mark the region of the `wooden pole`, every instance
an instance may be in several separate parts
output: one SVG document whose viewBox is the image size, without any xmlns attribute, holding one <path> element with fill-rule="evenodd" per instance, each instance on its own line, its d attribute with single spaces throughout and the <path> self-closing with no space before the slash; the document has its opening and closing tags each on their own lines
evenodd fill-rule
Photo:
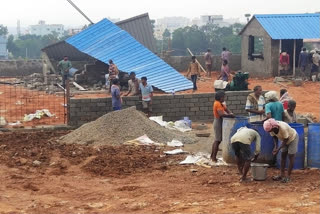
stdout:
<svg viewBox="0 0 320 214">
<path fill-rule="evenodd" d="M 196 61 L 200 67 L 202 71 L 206 73 L 207 75 L 207 72 L 202 66 L 196 58 Z M 187 49 L 188 51 L 191 56 L 194 56 L 190 49 L 188 47 Z"/>
<path fill-rule="evenodd" d="M 296 40 L 295 38 L 294 43 L 293 58 L 293 77 L 297 76 L 296 75 Z"/>
<path fill-rule="evenodd" d="M 280 76 L 280 56 L 282 48 L 282 41 L 280 38 L 279 45 L 279 52 L 278 59 L 279 63 L 278 64 L 278 76 Z"/>
</svg>

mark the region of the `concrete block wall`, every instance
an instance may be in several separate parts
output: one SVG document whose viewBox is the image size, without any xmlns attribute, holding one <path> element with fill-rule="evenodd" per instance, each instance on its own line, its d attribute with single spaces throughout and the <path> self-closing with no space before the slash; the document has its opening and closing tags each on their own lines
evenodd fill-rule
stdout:
<svg viewBox="0 0 320 214">
<path fill-rule="evenodd" d="M 195 121 L 213 121 L 213 111 L 214 93 L 205 93 L 201 94 L 169 95 L 155 96 L 153 100 L 153 116 L 163 116 L 165 121 L 173 121 L 181 119 L 186 116 Z M 75 99 L 76 98 L 70 100 L 70 118 L 69 125 L 77 127 L 83 125 L 83 124 L 97 119 L 112 110 L 111 98 L 91 98 Z M 226 100 L 228 108 L 236 115 L 247 115 L 245 110 L 246 98 L 251 91 L 240 91 L 238 92 L 226 92 Z M 132 106 L 136 106 L 138 110 L 142 110 L 142 105 L 139 97 L 123 97 L 123 109 Z"/>
<path fill-rule="evenodd" d="M 13 77 L 26 76 L 30 75 L 34 73 L 42 73 L 43 71 L 42 61 L 37 59 L 35 60 L 0 60 L 0 76 L 5 77 Z"/>
</svg>

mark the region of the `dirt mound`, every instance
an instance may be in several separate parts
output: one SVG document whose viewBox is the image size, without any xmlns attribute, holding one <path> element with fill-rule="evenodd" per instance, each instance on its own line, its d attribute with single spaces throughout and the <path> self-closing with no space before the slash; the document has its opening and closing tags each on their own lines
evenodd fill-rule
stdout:
<svg viewBox="0 0 320 214">
<path fill-rule="evenodd" d="M 195 139 L 179 132 L 166 129 L 152 121 L 151 121 L 140 112 L 135 109 L 135 107 L 131 107 L 120 111 L 111 112 L 99 118 L 95 121 L 85 124 L 67 135 L 62 137 L 61 139 L 63 143 L 70 144 L 76 143 L 77 144 L 111 145 L 117 145 L 130 140 L 133 140 L 145 134 L 154 141 L 160 143 L 166 143 L 174 139 L 180 140 L 184 143 L 194 143 Z"/>
<path fill-rule="evenodd" d="M 88 172 L 95 174 L 95 175 L 113 177 L 124 176 L 136 173 L 147 172 L 151 172 L 154 170 L 167 170 L 169 165 L 174 162 L 178 163 L 178 160 L 182 160 L 184 158 L 182 154 L 175 157 L 162 155 L 164 150 L 158 148 L 154 146 L 128 146 L 124 145 L 122 146 L 106 146 L 102 147 L 96 157 L 84 166 L 83 169 Z"/>
</svg>

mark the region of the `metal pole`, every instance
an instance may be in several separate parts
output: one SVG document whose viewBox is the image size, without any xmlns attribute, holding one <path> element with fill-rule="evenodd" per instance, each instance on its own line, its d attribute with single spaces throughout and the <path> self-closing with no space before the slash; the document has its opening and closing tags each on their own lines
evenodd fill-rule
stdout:
<svg viewBox="0 0 320 214">
<path fill-rule="evenodd" d="M 67 77 L 65 84 L 66 84 L 65 88 L 66 86 L 66 98 L 67 104 L 66 102 L 67 108 L 67 123 L 71 122 L 70 121 L 70 83 L 68 78 Z"/>
<path fill-rule="evenodd" d="M 279 65 L 278 68 L 278 76 L 280 76 L 280 56 L 282 48 L 282 41 L 280 38 L 279 45 L 279 49 L 278 62 L 279 62 L 278 65 Z"/>
<path fill-rule="evenodd" d="M 84 16 L 84 18 L 88 20 L 90 23 L 90 24 L 94 24 L 93 21 L 92 21 L 80 10 L 81 9 L 77 7 L 72 1 L 73 0 L 67 0 L 80 14 Z"/>
<path fill-rule="evenodd" d="M 294 44 L 293 57 L 293 77 L 297 76 L 296 75 L 296 40 L 294 40 Z"/>
</svg>

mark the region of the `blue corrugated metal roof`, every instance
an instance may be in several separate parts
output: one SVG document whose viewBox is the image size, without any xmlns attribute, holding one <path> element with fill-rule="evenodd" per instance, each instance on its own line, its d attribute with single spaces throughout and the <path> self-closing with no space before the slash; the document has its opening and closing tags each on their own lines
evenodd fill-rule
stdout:
<svg viewBox="0 0 320 214">
<path fill-rule="evenodd" d="M 272 15 L 254 15 L 254 16 L 267 32 L 272 39 L 311 39 L 320 38 L 320 14 L 276 14 Z"/>
<path fill-rule="evenodd" d="M 173 90 L 178 91 L 190 89 L 193 87 L 191 82 L 156 55 L 146 48 L 132 37 L 131 35 L 106 19 L 103 20 L 65 41 L 80 51 L 89 55 L 90 56 L 108 64 L 109 59 L 112 59 L 121 71 L 128 72 L 135 72 L 138 78 L 145 76 L 147 77 L 149 83 L 163 91 L 168 93 Z"/>
</svg>

